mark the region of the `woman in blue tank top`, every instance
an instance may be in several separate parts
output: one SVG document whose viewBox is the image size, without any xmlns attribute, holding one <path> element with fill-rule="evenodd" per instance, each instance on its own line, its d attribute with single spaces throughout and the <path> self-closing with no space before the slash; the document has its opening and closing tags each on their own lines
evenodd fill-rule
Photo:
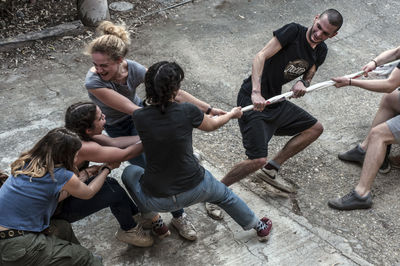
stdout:
<svg viewBox="0 0 400 266">
<path fill-rule="evenodd" d="M 77 152 L 81 147 L 81 141 L 76 134 L 64 128 L 56 128 L 47 133 L 32 149 L 21 154 L 19 158 L 11 164 L 11 176 L 5 181 L 0 190 L 0 240 L 0 265 L 49 265 L 53 264 L 64 265 L 102 265 L 101 261 L 92 255 L 90 251 L 78 244 L 68 223 L 50 219 L 56 208 L 61 192 L 64 191 L 78 198 L 85 199 L 90 199 L 98 192 L 111 169 L 119 166 L 119 164 L 105 164 L 99 171 L 99 175 L 88 184 L 81 182 L 77 176 L 74 164 Z M 52 229 L 64 233 L 63 239 L 51 233 Z M 69 231 L 69 234 L 65 235 L 65 230 Z M 60 223 L 64 228 L 59 228 Z"/>
</svg>

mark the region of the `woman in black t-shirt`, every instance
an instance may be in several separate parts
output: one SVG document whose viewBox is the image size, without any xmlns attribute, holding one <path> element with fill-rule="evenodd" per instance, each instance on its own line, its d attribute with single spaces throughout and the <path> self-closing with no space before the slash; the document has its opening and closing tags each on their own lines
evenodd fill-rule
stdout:
<svg viewBox="0 0 400 266">
<path fill-rule="evenodd" d="M 189 103 L 180 104 L 174 101 L 185 73 L 178 64 L 164 61 L 151 66 L 145 76 L 146 99 L 147 106 L 136 111 L 133 115 L 134 122 L 142 141 L 147 160 L 147 164 L 145 169 L 135 165 L 131 165 L 126 168 L 122 176 L 122 180 L 142 212 L 158 211 L 163 212 L 177 210 L 201 202 L 210 202 L 218 205 L 223 209 L 245 230 L 256 229 L 260 241 L 266 241 L 272 227 L 271 221 L 267 218 L 258 219 L 255 215 L 241 199 L 223 184 L 214 178 L 211 173 L 202 167 L 193 156 L 192 137 L 193 127 L 205 131 L 213 131 L 220 127 L 233 118 L 239 118 L 242 114 L 241 107 L 236 107 L 226 114 L 213 118 L 203 114 L 197 107 Z M 171 223 L 175 226 L 179 226 L 180 220 L 173 218 Z"/>
</svg>

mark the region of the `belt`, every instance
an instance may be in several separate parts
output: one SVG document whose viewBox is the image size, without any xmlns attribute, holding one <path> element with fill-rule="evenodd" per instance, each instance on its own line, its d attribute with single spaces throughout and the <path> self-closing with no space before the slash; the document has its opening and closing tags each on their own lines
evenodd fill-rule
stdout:
<svg viewBox="0 0 400 266">
<path fill-rule="evenodd" d="M 0 240 L 5 239 L 13 238 L 25 235 L 25 234 L 30 233 L 38 234 L 42 233 L 46 235 L 50 235 L 52 233 L 49 227 L 40 232 L 36 232 L 20 230 L 11 229 L 2 231 L 0 231 Z"/>
<path fill-rule="evenodd" d="M 0 240 L 3 239 L 7 239 L 16 237 L 21 236 L 22 236 L 26 233 L 24 232 L 26 231 L 20 230 L 8 229 L 10 230 L 0 231 Z"/>
</svg>

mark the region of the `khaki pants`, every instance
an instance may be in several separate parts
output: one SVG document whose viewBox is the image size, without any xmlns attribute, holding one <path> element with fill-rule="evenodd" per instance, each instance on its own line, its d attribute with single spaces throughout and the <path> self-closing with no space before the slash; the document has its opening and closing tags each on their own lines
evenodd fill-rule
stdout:
<svg viewBox="0 0 400 266">
<path fill-rule="evenodd" d="M 80 245 L 75 236 L 69 223 L 61 220 L 52 220 L 52 223 L 50 227 L 50 235 L 46 235 L 42 233 L 26 233 L 25 235 L 13 238 L 0 240 L 0 266 L 7 265 L 78 265 L 102 265 L 101 261 L 97 258 L 94 257 L 90 251 Z"/>
</svg>

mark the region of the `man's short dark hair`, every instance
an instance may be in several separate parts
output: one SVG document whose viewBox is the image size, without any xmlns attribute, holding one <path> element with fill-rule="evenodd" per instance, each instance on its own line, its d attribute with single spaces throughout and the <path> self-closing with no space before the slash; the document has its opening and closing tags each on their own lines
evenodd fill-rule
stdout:
<svg viewBox="0 0 400 266">
<path fill-rule="evenodd" d="M 324 16 L 322 15 L 327 15 L 328 20 L 329 24 L 330 24 L 337 27 L 337 31 L 340 29 L 343 23 L 343 18 L 341 14 L 335 9 L 328 9 L 326 10 L 320 14 L 320 17 Z"/>
</svg>

